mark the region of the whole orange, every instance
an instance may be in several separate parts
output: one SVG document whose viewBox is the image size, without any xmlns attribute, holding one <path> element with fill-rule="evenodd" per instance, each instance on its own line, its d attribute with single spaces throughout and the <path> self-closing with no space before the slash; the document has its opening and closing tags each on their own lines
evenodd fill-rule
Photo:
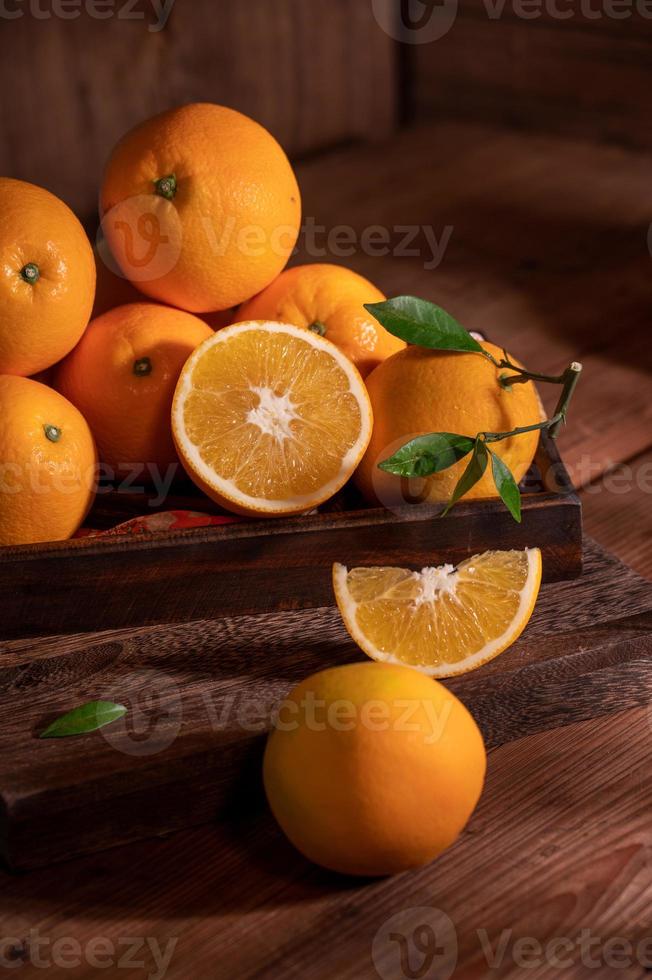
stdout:
<svg viewBox="0 0 652 980">
<path fill-rule="evenodd" d="M 184 363 L 196 347 L 214 332 L 202 321 L 189 313 L 151 303 L 137 303 L 118 307 L 92 321 L 78 346 L 61 364 L 56 374 L 56 387 L 84 413 L 96 438 L 101 461 L 116 472 L 148 473 L 148 466 L 164 470 L 178 461 L 171 434 L 170 412 L 175 386 Z"/>
<path fill-rule="evenodd" d="M 96 284 L 95 299 L 92 312 L 92 320 L 118 306 L 136 302 L 142 302 L 146 299 L 133 284 L 121 274 L 104 238 L 100 235 L 93 251 L 96 265 Z"/>
<path fill-rule="evenodd" d="M 356 483 L 370 502 L 379 502 L 388 507 L 414 497 L 435 502 L 448 500 L 471 457 L 464 458 L 451 467 L 428 477 L 407 481 L 378 469 L 378 464 L 388 458 L 405 443 L 419 435 L 437 432 L 453 433 L 474 437 L 481 431 L 502 432 L 540 422 L 545 417 L 534 382 L 519 384 L 507 390 L 498 381 L 503 372 L 480 354 L 430 350 L 410 345 L 406 350 L 385 361 L 366 380 L 375 418 L 374 430 L 369 447 L 355 475 Z M 502 458 L 518 482 L 524 477 L 532 462 L 538 445 L 539 431 L 534 431 L 491 444 L 491 449 Z M 483 476 L 465 496 L 469 499 L 498 496 L 489 465 Z M 503 350 L 484 341 L 482 346 L 500 360 L 503 356 Z"/>
<path fill-rule="evenodd" d="M 105 240 L 101 235 L 94 249 L 97 274 L 95 298 L 92 314 L 93 319 L 119 306 L 149 301 L 120 271 L 109 251 Z M 230 324 L 233 320 L 238 308 L 234 307 L 227 310 L 199 315 L 214 331 Z"/>
<path fill-rule="evenodd" d="M 68 353 L 77 343 L 89 321 L 95 293 L 95 266 L 91 246 L 81 225 L 73 213 L 61 200 L 42 188 L 19 180 L 0 178 L 0 374 L 31 375 L 47 369 Z"/>
<path fill-rule="evenodd" d="M 356 365 L 363 377 L 387 357 L 405 348 L 405 343 L 389 333 L 365 309 L 363 304 L 381 302 L 387 297 L 368 280 L 349 269 L 329 264 L 310 264 L 286 270 L 266 289 L 238 310 L 238 320 L 271 319 L 313 329 L 337 345 Z"/>
<path fill-rule="evenodd" d="M 0 378 L 0 545 L 15 545 L 67 539 L 80 527 L 93 501 L 97 474 L 97 455 L 89 426 L 79 411 L 59 393 L 31 379 L 5 375 Z"/>
<path fill-rule="evenodd" d="M 358 875 L 387 875 L 423 865 L 434 859 L 459 836 L 479 800 L 485 776 L 486 756 L 482 737 L 470 713 L 446 687 L 410 668 L 376 663 L 358 663 L 324 670 L 301 682 L 279 707 L 276 725 L 269 738 L 264 759 L 264 783 L 271 809 L 288 838 L 307 858 L 331 870 Z"/>
<path fill-rule="evenodd" d="M 301 217 L 301 198 L 295 175 L 285 153 L 270 133 L 251 119 L 231 109 L 202 102 L 168 111 L 147 121 L 128 133 L 115 148 L 106 168 L 99 200 L 103 229 L 112 252 L 126 276 L 147 296 L 193 312 L 214 312 L 239 304 L 267 286 L 284 268 L 297 240 Z"/>
</svg>

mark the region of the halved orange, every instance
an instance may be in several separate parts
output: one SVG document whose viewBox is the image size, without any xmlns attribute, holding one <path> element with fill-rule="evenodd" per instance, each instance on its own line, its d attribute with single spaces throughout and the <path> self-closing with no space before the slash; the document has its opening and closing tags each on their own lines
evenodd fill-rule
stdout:
<svg viewBox="0 0 652 980">
<path fill-rule="evenodd" d="M 172 408 L 172 429 L 178 453 L 191 478 L 213 499 L 231 511 L 246 515 L 281 516 L 310 510 L 334 495 L 350 477 L 368 446 L 372 429 L 372 412 L 365 386 L 357 369 L 335 345 L 316 334 L 292 325 L 265 321 L 250 321 L 225 327 L 198 347 L 186 364 L 179 379 Z"/>
<path fill-rule="evenodd" d="M 354 640 L 368 656 L 375 660 L 410 666 L 434 677 L 447 677 L 467 672 L 496 657 L 519 637 L 531 617 L 540 587 L 542 567 L 540 549 L 535 548 L 522 551 L 489 551 L 466 560 L 456 568 L 450 564 L 416 571 L 393 567 L 347 568 L 340 564 L 333 565 L 333 582 L 337 603 L 347 629 Z"/>
</svg>

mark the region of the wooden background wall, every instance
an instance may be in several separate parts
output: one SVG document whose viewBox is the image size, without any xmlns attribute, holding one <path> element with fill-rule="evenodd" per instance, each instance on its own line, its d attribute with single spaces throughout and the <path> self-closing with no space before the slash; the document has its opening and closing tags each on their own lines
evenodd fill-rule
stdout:
<svg viewBox="0 0 652 980">
<path fill-rule="evenodd" d="M 484 0 L 457 0 L 458 9 L 454 27 L 434 44 L 411 46 L 413 108 L 416 116 L 438 116 L 512 124 L 516 126 L 638 146 L 652 146 L 652 3 L 647 19 L 636 12 L 635 0 L 614 4 L 614 10 L 632 15 L 619 20 L 606 15 L 610 0 L 590 0 L 583 8 L 603 15 L 592 18 L 583 14 L 581 0 L 558 0 L 556 6 L 541 3 L 541 16 L 531 20 L 517 17 L 512 4 L 506 1 L 500 18 L 491 20 Z M 555 9 L 574 12 L 572 17 L 559 20 L 549 12 Z"/>
<path fill-rule="evenodd" d="M 149 20 L 93 19 L 85 14 L 74 20 L 39 20 L 27 14 L 17 19 L 0 21 L 0 173 L 43 184 L 84 215 L 93 210 L 101 169 L 115 141 L 134 124 L 168 107 L 190 101 L 221 101 L 254 116 L 270 129 L 292 155 L 303 154 L 351 140 L 386 137 L 396 123 L 396 54 L 392 40 L 377 25 L 369 3 L 355 0 L 176 0 L 165 30 L 151 33 L 152 3 L 140 0 L 139 7 Z"/>
<path fill-rule="evenodd" d="M 176 0 L 164 31 L 148 31 L 153 17 L 151 0 L 136 0 L 145 20 L 94 19 L 84 14 L 75 20 L 37 19 L 29 12 L 30 0 L 9 0 L 8 8 L 22 3 L 24 17 L 0 21 L 0 172 L 48 186 L 91 222 L 102 166 L 115 141 L 136 122 L 169 106 L 193 100 L 223 101 L 255 116 L 275 134 L 294 157 L 316 152 L 347 141 L 384 139 L 404 121 L 441 117 L 484 120 L 632 144 L 652 144 L 649 103 L 652 62 L 652 20 L 575 17 L 559 21 L 546 14 L 535 20 L 518 19 L 507 1 L 499 20 L 489 18 L 484 0 L 459 0 L 455 23 L 447 34 L 430 45 L 397 44 L 379 25 L 370 0 Z M 373 0 L 397 24 L 402 6 L 418 0 Z M 39 0 L 41 10 L 50 0 Z M 126 0 L 114 0 L 120 9 Z"/>
</svg>

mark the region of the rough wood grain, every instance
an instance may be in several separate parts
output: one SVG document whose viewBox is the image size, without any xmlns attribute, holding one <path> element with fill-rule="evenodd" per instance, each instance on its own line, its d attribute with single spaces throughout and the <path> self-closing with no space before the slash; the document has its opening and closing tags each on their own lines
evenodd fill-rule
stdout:
<svg viewBox="0 0 652 980">
<path fill-rule="evenodd" d="M 343 0 L 306 4 L 300 0 L 249 0 L 245 5 L 237 0 L 176 0 L 165 29 L 152 32 L 154 4 L 141 0 L 136 4 L 121 1 L 112 6 L 123 15 L 98 20 L 83 12 L 76 19 L 36 18 L 30 14 L 30 4 L 9 5 L 23 10 L 23 17 L 1 21 L 0 85 L 11 94 L 0 106 L 0 172 L 47 186 L 85 217 L 94 217 L 101 170 L 115 142 L 132 126 L 165 108 L 191 101 L 214 101 L 226 104 L 257 117 L 294 155 L 355 139 L 377 139 L 393 129 L 396 113 L 394 42 L 377 27 L 369 5 Z"/>
<path fill-rule="evenodd" d="M 652 577 L 652 451 L 648 451 L 630 462 L 620 465 L 590 486 L 582 493 L 584 522 L 586 530 L 612 552 L 625 559 L 632 568 L 648 578 Z"/>
<path fill-rule="evenodd" d="M 585 366 L 559 446 L 570 473 L 578 488 L 599 478 L 602 473 L 648 449 L 652 431 L 652 402 L 649 395 L 652 358 L 645 327 L 652 301 L 652 279 L 650 273 L 648 188 L 651 154 L 574 139 L 520 133 L 486 125 L 440 123 L 403 134 L 386 147 L 380 167 L 375 147 L 337 153 L 300 167 L 306 210 L 331 231 L 342 224 L 353 228 L 358 246 L 345 255 L 335 236 L 317 235 L 317 245 L 331 244 L 326 259 L 353 266 L 391 295 L 410 293 L 438 302 L 466 325 L 505 345 L 531 368 L 553 374 L 578 357 Z M 361 248 L 364 230 L 376 225 L 389 231 L 389 247 Z M 541 385 L 545 405 L 551 411 L 559 390 Z M 441 262 L 432 268 L 434 234 L 437 243 L 446 245 Z M 315 248 L 303 248 L 301 261 L 315 261 Z M 406 254 L 406 232 L 416 235 L 408 247 L 414 252 Z"/>
<path fill-rule="evenodd" d="M 151 840 L 22 877 L 0 875 L 0 936 L 17 939 L 5 948 L 21 967 L 20 976 L 41 977 L 44 972 L 29 965 L 30 928 L 38 928 L 51 940 L 70 936 L 85 944 L 95 936 L 178 938 L 169 978 L 210 977 L 222 980 L 293 976 L 306 980 L 377 980 L 370 947 L 378 928 L 394 913 L 423 905 L 440 907 L 453 918 L 461 944 L 457 977 L 481 980 L 488 975 L 476 929 L 486 928 L 494 945 L 503 926 L 517 937 L 577 936 L 586 925 L 604 938 L 649 936 L 651 905 L 649 711 L 642 708 L 534 735 L 492 752 L 488 784 L 480 807 L 460 843 L 428 870 L 385 882 L 349 882 L 310 868 L 284 841 L 260 801 L 258 758 L 251 758 L 222 822 L 162 840 Z M 646 247 L 650 156 L 568 140 L 526 137 L 478 127 L 446 126 L 409 136 L 394 147 L 335 155 L 304 165 L 301 174 L 311 211 L 331 226 L 342 220 L 359 228 L 378 221 L 431 222 L 439 232 L 448 219 L 456 226 L 444 264 L 433 272 L 417 257 L 334 257 L 379 280 L 389 292 L 416 292 L 440 301 L 466 322 L 498 335 L 524 359 L 553 369 L 579 353 L 590 368 L 564 440 L 578 438 L 571 455 L 585 483 L 650 447 L 649 350 L 645 333 L 652 293 Z M 616 706 L 627 681 L 612 659 L 620 634 L 635 651 L 640 641 L 627 576 L 617 586 L 620 628 L 592 631 Z M 2 670 L 20 667 L 33 647 L 37 660 L 60 659 L 68 648 L 82 664 L 89 636 L 0 643 Z M 644 497 L 627 532 L 619 525 L 624 559 L 634 549 L 652 520 Z M 112 644 L 151 632 L 126 630 L 92 637 L 107 662 L 117 654 Z M 555 586 L 550 615 L 570 606 L 582 613 L 574 587 Z M 586 615 L 600 615 L 611 583 L 605 574 Z M 546 652 L 554 642 L 549 627 L 537 634 L 536 652 Z M 86 962 L 64 974 L 91 980 L 98 972 Z M 85 681 L 73 689 L 80 696 L 93 689 L 91 661 Z M 619 978 L 641 980 L 642 968 L 616 970 Z M 499 975 L 514 980 L 521 976 L 509 958 Z M 580 698 L 593 685 L 587 680 L 574 684 L 572 698 Z M 582 632 L 573 631 L 575 656 L 583 657 Z M 606 965 L 589 973 L 612 980 L 615 971 Z M 144 968 L 124 968 L 119 976 L 141 978 Z M 187 627 L 175 627 L 180 647 L 187 641 Z M 252 629 L 241 636 L 254 648 L 259 639 Z M 581 967 L 562 974 L 573 979 L 588 975 Z M 551 976 L 549 965 L 527 975 Z M 585 456 L 598 468 L 581 468 Z M 200 662 L 207 647 L 196 646 Z M 140 951 L 149 968 L 153 957 Z"/>
<path fill-rule="evenodd" d="M 652 912 L 649 814 L 652 798 L 649 763 L 650 727 L 648 710 L 642 708 L 520 739 L 490 753 L 487 784 L 478 809 L 460 840 L 439 860 L 421 871 L 381 881 L 356 881 L 328 874 L 309 865 L 289 846 L 275 826 L 261 798 L 256 766 L 243 781 L 232 814 L 221 824 L 91 857 L 17 878 L 0 872 L 0 936 L 14 938 L 4 949 L 22 962 L 20 975 L 35 979 L 44 973 L 30 964 L 30 929 L 51 943 L 42 950 L 48 956 L 56 939 L 74 938 L 85 952 L 92 938 L 106 936 L 116 947 L 123 937 L 151 937 L 163 946 L 176 939 L 167 980 L 206 976 L 221 980 L 274 980 L 280 975 L 307 980 L 378 980 L 377 966 L 395 967 L 391 977 L 400 977 L 390 956 L 395 945 L 373 940 L 391 917 L 403 912 L 405 936 L 420 923 L 419 908 L 438 908 L 452 919 L 459 949 L 455 978 L 475 980 L 493 975 L 515 980 L 525 975 L 514 962 L 514 943 L 523 936 L 544 942 L 561 935 L 577 941 L 584 927 L 605 941 L 621 935 L 635 943 L 648 935 Z M 641 980 L 642 967 L 612 969 L 601 960 L 591 971 L 580 963 L 577 947 L 575 963 L 561 974 L 572 979 L 590 975 Z M 490 970 L 483 952 L 483 931 L 494 949 L 508 929 L 505 956 L 498 970 Z M 94 980 L 98 971 L 83 958 L 72 974 L 77 980 Z M 118 972 L 129 980 L 141 980 L 145 967 L 125 967 Z M 137 957 L 153 972 L 154 957 L 144 943 Z M 526 971 L 538 979 L 553 975 L 551 964 Z"/>
<path fill-rule="evenodd" d="M 327 664 L 345 662 L 360 657 L 334 608 L 270 616 L 217 620 L 183 627 L 165 626 L 81 638 L 7 643 L 0 655 L 0 797 L 8 826 L 0 848 L 14 867 L 27 867 L 210 820 L 230 802 L 249 764 L 255 763 L 275 706 L 299 679 Z M 481 670 L 452 681 L 450 685 L 473 710 L 490 745 L 498 745 L 525 734 L 646 703 L 651 691 L 652 587 L 591 544 L 582 580 L 546 585 L 526 634 L 505 654 Z M 94 735 L 70 741 L 39 741 L 37 736 L 51 720 L 77 704 L 96 699 L 116 700 L 131 708 L 127 720 Z"/>
<path fill-rule="evenodd" d="M 488 548 L 522 548 L 535 545 L 542 549 L 546 582 L 577 576 L 582 569 L 582 530 L 580 505 L 552 441 L 543 437 L 530 483 L 531 491 L 523 494 L 522 521 L 516 524 L 500 500 L 461 502 L 444 521 L 440 519 L 441 506 L 407 504 L 391 512 L 383 508 L 350 509 L 285 519 L 248 522 L 139 536 L 118 535 L 33 546 L 0 549 L 0 588 L 7 600 L 0 627 L 0 639 L 171 622 L 324 606 L 332 602 L 332 564 L 337 561 L 356 564 L 396 564 L 419 568 L 449 562 L 456 563 Z M 139 513 L 146 508 L 142 497 Z"/>
<path fill-rule="evenodd" d="M 432 116 L 516 125 L 531 131 L 548 131 L 630 145 L 651 147 L 646 95 L 652 75 L 652 22 L 649 11 L 634 4 L 534 4 L 489 4 L 459 0 L 454 24 L 446 34 L 434 43 L 412 46 L 412 111 L 417 117 Z M 521 6 L 526 15 L 517 16 Z"/>
</svg>

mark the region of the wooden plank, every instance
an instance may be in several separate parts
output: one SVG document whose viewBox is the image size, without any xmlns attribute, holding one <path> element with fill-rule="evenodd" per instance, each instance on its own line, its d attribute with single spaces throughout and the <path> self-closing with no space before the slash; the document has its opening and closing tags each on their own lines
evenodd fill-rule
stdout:
<svg viewBox="0 0 652 980">
<path fill-rule="evenodd" d="M 7 823 L 0 850 L 14 867 L 29 867 L 210 820 L 225 808 L 259 750 L 261 735 L 268 729 L 274 706 L 298 679 L 325 665 L 359 658 L 335 608 L 259 617 L 215 620 L 184 627 L 163 626 L 72 640 L 68 637 L 43 642 L 6 644 L 0 655 L 0 802 Z M 510 650 L 480 670 L 450 682 L 450 686 L 472 708 L 489 744 L 494 746 L 532 732 L 646 703 L 652 690 L 652 586 L 589 543 L 585 573 L 581 580 L 545 586 L 527 632 Z M 130 706 L 129 720 L 88 738 L 43 742 L 36 737 L 51 720 L 77 704 L 96 699 L 117 700 Z"/>
<path fill-rule="evenodd" d="M 649 447 L 652 439 L 652 403 L 648 395 L 652 356 L 645 331 L 652 295 L 648 241 L 647 191 L 651 154 L 551 136 L 535 136 L 483 125 L 442 123 L 405 133 L 386 147 L 380 168 L 377 150 L 369 147 L 305 164 L 300 170 L 307 215 L 326 215 L 326 230 L 304 241 L 300 261 L 333 261 L 353 266 L 391 295 L 410 293 L 436 301 L 467 325 L 504 344 L 532 369 L 555 374 L 573 359 L 582 359 L 586 371 L 575 397 L 568 426 L 560 438 L 561 453 L 578 487 Z M 365 230 L 378 225 L 389 237 L 385 255 L 363 246 Z M 352 228 L 354 244 L 346 255 L 333 231 L 341 225 Z M 432 269 L 433 240 L 447 242 L 442 261 Z M 558 390 L 541 385 L 547 409 L 552 411 Z M 406 231 L 416 235 L 410 245 L 418 254 L 405 254 Z"/>
<path fill-rule="evenodd" d="M 617 19 L 609 16 L 607 4 L 591 4 L 592 17 L 584 15 L 586 4 L 560 4 L 564 19 L 556 17 L 548 4 L 540 3 L 538 17 L 518 17 L 515 4 L 494 5 L 500 16 L 488 14 L 489 5 L 471 0 L 459 0 L 454 24 L 445 35 L 433 43 L 411 46 L 413 113 L 418 117 L 453 118 L 516 125 L 532 131 L 547 131 L 636 146 L 651 146 L 648 97 L 652 56 L 652 19 L 639 14 L 635 4 L 619 5 Z"/>
<path fill-rule="evenodd" d="M 0 591 L 7 597 L 0 632 L 3 639 L 59 633 L 75 632 L 318 607 L 332 602 L 332 564 L 345 556 L 348 564 L 393 564 L 420 568 L 431 564 L 458 563 L 471 555 L 495 547 L 524 549 L 534 542 L 542 549 L 545 581 L 576 577 L 582 570 L 582 535 L 581 508 L 551 439 L 543 439 L 526 490 L 522 495 L 522 521 L 517 524 L 499 499 L 461 502 L 444 521 L 440 520 L 441 506 L 409 502 L 393 510 L 366 507 L 351 491 L 352 500 L 341 499 L 342 510 L 268 521 L 254 521 L 137 536 L 119 535 L 0 549 Z M 140 498 L 140 513 L 147 513 L 146 496 Z"/>
<path fill-rule="evenodd" d="M 307 5 L 300 0 L 250 0 L 245 4 L 235 0 L 176 0 L 164 30 L 149 31 L 156 21 L 153 3 L 114 4 L 115 12 L 129 8 L 130 13 L 98 20 L 83 12 L 77 19 L 35 18 L 24 4 L 23 16 L 3 22 L 4 49 L 0 67 L 0 85 L 15 94 L 0 106 L 0 172 L 47 186 L 85 217 L 94 219 L 100 174 L 113 145 L 131 126 L 171 106 L 191 101 L 213 101 L 227 104 L 255 117 L 272 131 L 290 153 L 298 154 L 353 139 L 377 139 L 392 130 L 396 116 L 394 43 L 377 26 L 369 5 L 346 0 Z"/>
<path fill-rule="evenodd" d="M 593 484 L 586 487 L 582 495 L 585 527 L 590 534 L 598 538 L 605 547 L 620 557 L 626 556 L 627 563 L 640 574 L 652 579 L 652 522 L 650 516 L 652 508 L 652 452 L 648 452 L 628 463 L 622 464 Z"/>
<path fill-rule="evenodd" d="M 309 980 L 376 980 L 393 966 L 392 948 L 381 941 L 393 916 L 402 913 L 405 938 L 419 925 L 419 908 L 438 908 L 453 921 L 458 945 L 457 977 L 478 978 L 494 974 L 513 980 L 523 975 L 514 960 L 515 941 L 526 936 L 544 943 L 562 935 L 576 941 L 585 928 L 603 941 L 592 949 L 600 957 L 595 975 L 616 975 L 604 959 L 606 940 L 620 935 L 636 943 L 650 933 L 652 878 L 648 856 L 652 841 L 649 818 L 652 794 L 649 760 L 649 718 L 642 707 L 595 722 L 575 724 L 510 743 L 490 754 L 487 783 L 478 809 L 459 841 L 435 863 L 417 872 L 379 881 L 358 881 L 324 873 L 301 858 L 283 838 L 263 803 L 257 766 L 252 767 L 249 785 L 243 783 L 229 818 L 220 824 L 72 862 L 17 878 L 0 872 L 0 935 L 11 938 L 2 951 L 21 961 L 21 977 L 36 978 L 44 972 L 30 963 L 35 937 L 46 940 L 40 951 L 51 959 L 55 941 L 68 937 L 80 945 L 79 964 L 71 974 L 80 980 L 94 980 L 98 969 L 88 961 L 88 942 L 101 935 L 113 945 L 114 959 L 127 953 L 124 937 L 149 937 L 172 955 L 166 980 L 187 980 L 187 976 L 271 980 L 281 975 Z M 156 971 L 152 950 L 143 942 L 137 956 L 146 966 L 124 966 L 119 973 L 132 980 Z M 483 937 L 495 948 L 508 929 L 501 968 L 490 969 L 483 951 Z M 580 946 L 573 947 L 574 965 L 563 970 L 565 976 L 585 976 Z M 616 970 L 626 980 L 637 980 L 643 973 L 639 963 Z M 551 965 L 527 971 L 537 978 L 550 975 Z"/>
</svg>

